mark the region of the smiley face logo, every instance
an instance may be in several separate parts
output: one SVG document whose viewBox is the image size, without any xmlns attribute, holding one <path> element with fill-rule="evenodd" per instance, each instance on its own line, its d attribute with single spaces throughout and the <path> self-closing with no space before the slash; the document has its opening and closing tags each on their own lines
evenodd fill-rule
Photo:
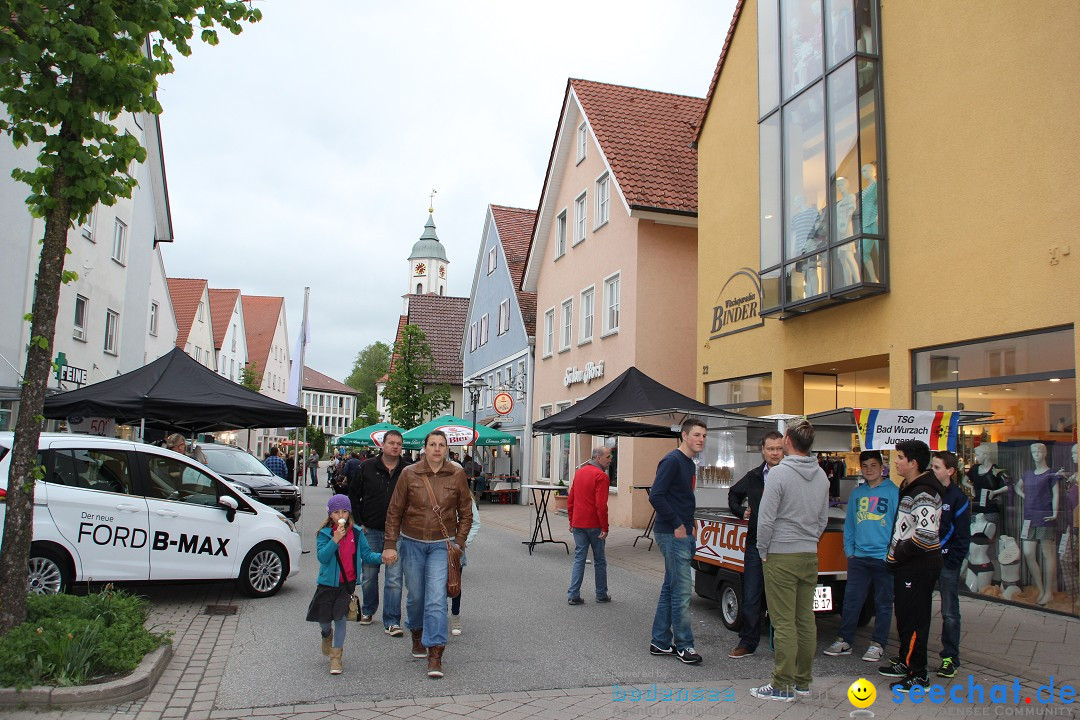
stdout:
<svg viewBox="0 0 1080 720">
<path fill-rule="evenodd" d="M 876 696 L 876 690 L 875 686 L 865 679 L 861 677 L 849 687 L 847 694 L 849 700 L 854 707 L 861 709 L 867 708 L 874 703 Z"/>
</svg>

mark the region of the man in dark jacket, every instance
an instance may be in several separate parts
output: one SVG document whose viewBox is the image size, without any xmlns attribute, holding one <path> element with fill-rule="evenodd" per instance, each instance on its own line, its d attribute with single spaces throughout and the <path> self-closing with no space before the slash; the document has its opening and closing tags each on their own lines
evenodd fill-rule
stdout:
<svg viewBox="0 0 1080 720">
<path fill-rule="evenodd" d="M 691 562 L 696 549 L 694 512 L 696 508 L 695 496 L 696 468 L 693 457 L 704 449 L 707 431 L 704 423 L 696 419 L 687 419 L 682 424 L 680 446 L 660 460 L 649 498 L 656 512 L 654 527 L 656 541 L 665 559 L 665 576 L 654 617 L 650 654 L 658 656 L 676 656 L 685 664 L 701 664 L 702 656 L 694 649 L 689 607 L 692 585 Z"/>
<path fill-rule="evenodd" d="M 927 650 L 932 611 L 932 594 L 943 565 L 939 529 L 945 489 L 928 469 L 932 454 L 926 443 L 918 440 L 903 440 L 895 444 L 896 468 L 903 481 L 900 487 L 898 508 L 886 560 L 887 566 L 894 572 L 894 609 L 900 641 L 900 656 L 888 665 L 879 668 L 879 674 L 900 679 L 889 685 L 895 691 L 906 693 L 914 686 L 929 687 L 927 672 Z"/>
<path fill-rule="evenodd" d="M 958 485 L 958 460 L 955 454 L 947 451 L 933 453 L 931 469 L 935 476 L 945 489 L 939 531 L 943 561 L 939 583 L 942 620 L 942 638 L 941 665 L 937 672 L 938 677 L 951 678 L 956 676 L 959 663 L 959 641 L 961 630 L 961 621 L 959 599 L 960 571 L 971 541 L 970 525 L 971 519 L 971 502 Z"/>
<path fill-rule="evenodd" d="M 391 429 L 384 435 L 381 454 L 361 462 L 358 457 L 346 464 L 346 472 L 349 477 L 348 492 L 356 521 L 363 526 L 366 538 L 370 547 L 383 547 L 386 517 L 390 500 L 402 470 L 408 465 L 402 457 L 403 438 L 400 432 Z M 401 608 L 403 563 L 386 566 L 383 593 L 382 616 L 385 633 L 393 637 L 403 637 L 401 625 Z M 373 616 L 379 605 L 379 580 L 380 566 L 365 564 L 362 569 L 362 603 L 359 621 L 363 625 L 371 624 Z M 350 472 L 349 463 L 355 463 Z"/>
<path fill-rule="evenodd" d="M 760 640 L 761 624 L 761 603 L 764 593 L 764 579 L 761 562 L 756 548 L 758 517 L 760 502 L 769 470 L 779 464 L 784 457 L 783 434 L 774 430 L 767 433 L 761 441 L 761 450 L 764 462 L 747 473 L 728 491 L 729 508 L 734 516 L 747 520 L 747 532 L 745 538 L 742 614 L 743 618 L 738 646 L 729 653 L 730 658 L 737 659 L 754 654 Z"/>
</svg>

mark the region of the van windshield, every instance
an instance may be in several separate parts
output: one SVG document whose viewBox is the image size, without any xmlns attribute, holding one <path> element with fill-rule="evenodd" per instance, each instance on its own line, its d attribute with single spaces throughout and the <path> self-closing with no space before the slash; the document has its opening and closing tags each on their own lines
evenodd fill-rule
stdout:
<svg viewBox="0 0 1080 720">
<path fill-rule="evenodd" d="M 231 450 L 222 450 L 210 448 L 204 445 L 202 448 L 207 459 L 206 464 L 216 472 L 227 475 L 254 475 L 261 476 L 272 475 L 261 462 L 247 452 Z"/>
</svg>

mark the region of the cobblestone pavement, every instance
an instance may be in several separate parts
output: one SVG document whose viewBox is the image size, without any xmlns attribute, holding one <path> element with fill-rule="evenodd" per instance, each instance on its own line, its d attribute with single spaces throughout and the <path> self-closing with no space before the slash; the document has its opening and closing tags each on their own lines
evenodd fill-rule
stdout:
<svg viewBox="0 0 1080 720">
<path fill-rule="evenodd" d="M 663 565 L 658 552 L 631 546 L 639 531 L 614 527 L 608 542 L 609 582 L 615 602 L 606 606 L 591 603 L 591 572 L 587 571 L 584 606 L 569 609 L 564 602 L 570 562 L 561 545 L 539 546 L 532 557 L 520 543 L 532 516 L 530 507 L 482 505 L 483 527 L 465 573 L 464 636 L 451 640 L 447 652 L 447 677 L 438 682 L 423 678 L 423 662 L 408 659 L 407 641 L 390 638 L 378 626 L 349 626 L 344 676 L 328 676 L 313 627 L 301 620 L 314 583 L 315 560 L 307 554 L 302 569 L 275 598 L 254 601 L 235 594 L 229 583 L 136 588 L 155 603 L 151 623 L 174 632 L 174 659 L 148 698 L 118 706 L 49 712 L 13 711 L 2 716 L 15 719 L 276 718 L 456 718 L 558 719 L 752 715 L 756 718 L 836 718 L 850 715 L 847 687 L 861 674 L 876 686 L 879 698 L 871 709 L 877 717 L 1005 716 L 1034 714 L 1069 717 L 1079 714 L 1070 706 L 1041 704 L 1036 691 L 1053 677 L 1056 689 L 1067 683 L 1080 688 L 1080 621 L 971 599 L 963 599 L 962 673 L 952 683 L 965 698 L 970 684 L 1009 686 L 1006 704 L 896 704 L 874 666 L 853 658 L 815 658 L 814 696 L 789 705 L 751 698 L 749 688 L 767 680 L 773 659 L 764 642 L 755 657 L 734 662 L 725 657 L 737 638 L 721 626 L 715 606 L 697 597 L 692 603 L 698 648 L 707 659 L 701 667 L 687 667 L 670 658 L 652 658 L 643 651 Z M 830 642 L 838 624 L 836 618 L 819 619 L 819 647 Z M 728 691 L 721 701 L 690 700 L 694 692 Z M 308 508 L 320 508 L 329 491 L 309 491 Z M 206 615 L 209 605 L 237 607 L 236 615 Z M 569 538 L 564 518 L 552 517 L 556 537 Z M 309 511 L 304 537 L 311 538 L 319 511 Z M 665 691 L 677 693 L 682 687 L 686 699 L 662 700 Z M 856 649 L 867 640 L 860 634 Z"/>
</svg>

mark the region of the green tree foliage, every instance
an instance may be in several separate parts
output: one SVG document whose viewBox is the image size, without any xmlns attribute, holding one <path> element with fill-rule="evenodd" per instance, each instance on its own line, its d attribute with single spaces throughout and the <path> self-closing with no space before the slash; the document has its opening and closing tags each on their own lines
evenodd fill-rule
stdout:
<svg viewBox="0 0 1080 720">
<path fill-rule="evenodd" d="M 263 374 L 258 371 L 258 362 L 252 361 L 240 370 L 240 384 L 244 387 L 258 393 L 261 389 L 263 378 Z"/>
<path fill-rule="evenodd" d="M 406 325 L 394 349 L 396 357 L 394 370 L 390 373 L 383 394 L 391 415 L 391 421 L 402 428 L 412 429 L 451 405 L 450 387 L 444 383 L 435 383 L 436 369 L 432 352 L 424 332 L 417 325 Z"/>
<path fill-rule="evenodd" d="M 261 12 L 240 0 L 169 0 L 117 2 L 81 2 L 0 0 L 0 100 L 6 113 L 0 116 L 0 130 L 16 148 L 26 148 L 36 156 L 32 167 L 16 168 L 11 176 L 30 187 L 26 203 L 33 216 L 43 218 L 45 228 L 30 321 L 31 327 L 8 483 L 7 512 L 0 555 L 0 635 L 26 618 L 26 565 L 30 547 L 36 459 L 43 403 L 53 354 L 52 349 L 61 283 L 75 278 L 73 272 L 64 270 L 68 230 L 83 221 L 97 204 L 113 205 L 119 197 L 130 197 L 137 180 L 128 173 L 133 162 L 144 162 L 147 153 L 136 137 L 119 131 L 112 121 L 127 113 L 159 114 L 162 109 L 155 95 L 158 78 L 173 71 L 173 54 L 190 55 L 195 34 L 210 45 L 217 45 L 219 28 L 238 35 L 246 23 L 261 20 Z"/>
<path fill-rule="evenodd" d="M 374 403 L 376 396 L 376 383 L 381 377 L 389 372 L 391 353 L 391 347 L 386 343 L 379 340 L 365 347 L 357 354 L 352 371 L 344 383 L 359 391 L 360 395 L 358 399 L 357 406 L 362 408 L 369 403 Z M 374 418 L 375 414 L 370 414 L 369 419 Z"/>
</svg>

